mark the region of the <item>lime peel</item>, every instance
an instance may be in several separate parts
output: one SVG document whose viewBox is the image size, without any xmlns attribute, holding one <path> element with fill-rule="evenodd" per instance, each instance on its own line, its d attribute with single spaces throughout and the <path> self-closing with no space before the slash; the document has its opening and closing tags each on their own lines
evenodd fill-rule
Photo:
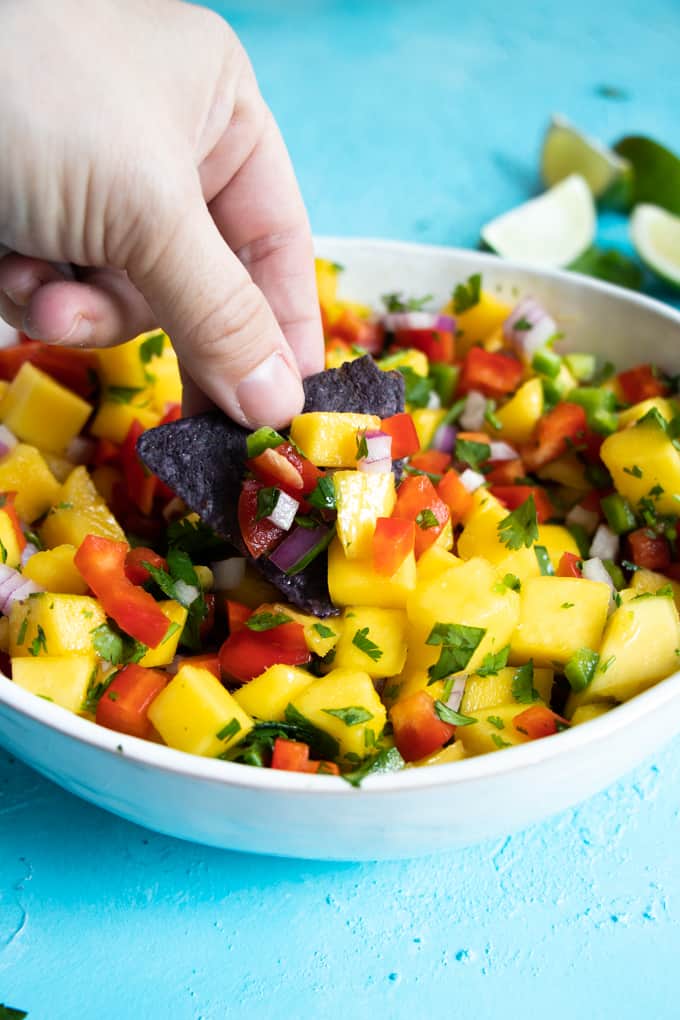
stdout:
<svg viewBox="0 0 680 1020">
<path fill-rule="evenodd" d="M 577 173 L 584 177 L 596 199 L 610 202 L 615 196 L 619 201 L 630 189 L 632 178 L 631 163 L 595 138 L 580 131 L 564 117 L 556 114 L 552 119 L 544 137 L 541 158 L 541 173 L 546 186 L 552 187 L 573 173 Z"/>
<path fill-rule="evenodd" d="M 657 205 L 643 203 L 636 206 L 631 217 L 630 230 L 632 241 L 641 260 L 655 273 L 669 284 L 680 289 L 680 218 Z"/>
</svg>

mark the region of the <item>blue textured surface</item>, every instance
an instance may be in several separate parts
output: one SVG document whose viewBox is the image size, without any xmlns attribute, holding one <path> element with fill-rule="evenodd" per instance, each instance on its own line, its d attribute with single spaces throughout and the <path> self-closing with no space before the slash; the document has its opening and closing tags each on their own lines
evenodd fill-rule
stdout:
<svg viewBox="0 0 680 1020">
<path fill-rule="evenodd" d="M 555 1020 L 578 1017 L 675 1018 L 679 931 L 680 740 L 626 780 L 579 808 L 524 834 L 458 853 L 414 862 L 373 865 L 314 864 L 223 853 L 156 836 L 80 802 L 0 753 L 0 1000 L 28 1010 L 31 1020 L 83 1017 L 191 1020 L 251 1017 L 446 1017 L 456 1013 L 521 1018 L 541 1003 Z M 375 235 L 473 246 L 483 221 L 526 198 L 537 186 L 536 165 L 541 133 L 551 111 L 558 110 L 606 140 L 644 130 L 678 148 L 680 13 L 676 0 L 572 0 L 571 4 L 482 2 L 215 4 L 239 30 L 291 148 L 316 232 Z M 602 239 L 625 241 L 625 221 L 613 216 L 602 223 Z M 625 89 L 628 99 L 608 101 L 596 92 L 603 83 Z"/>
</svg>

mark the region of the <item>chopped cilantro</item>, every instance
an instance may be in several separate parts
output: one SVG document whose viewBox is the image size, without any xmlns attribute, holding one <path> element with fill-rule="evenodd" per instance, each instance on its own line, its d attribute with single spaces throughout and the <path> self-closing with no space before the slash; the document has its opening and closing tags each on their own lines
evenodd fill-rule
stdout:
<svg viewBox="0 0 680 1020">
<path fill-rule="evenodd" d="M 496 675 L 500 669 L 504 668 L 507 664 L 510 652 L 510 645 L 506 645 L 496 653 L 488 653 L 484 658 L 481 665 L 477 670 L 477 675 L 483 677 L 491 675 Z"/>
<path fill-rule="evenodd" d="M 40 655 L 41 650 L 46 654 L 48 654 L 47 642 L 45 633 L 41 625 L 37 625 L 37 635 L 30 645 L 29 650 L 30 655 L 34 657 Z"/>
<path fill-rule="evenodd" d="M 638 465 L 634 465 L 631 467 L 623 467 L 623 472 L 634 477 L 639 479 L 643 477 L 643 472 Z"/>
<path fill-rule="evenodd" d="M 488 400 L 486 406 L 484 417 L 484 421 L 491 427 L 496 430 L 500 430 L 502 427 L 502 422 L 495 413 L 497 405 L 495 400 Z"/>
<path fill-rule="evenodd" d="M 225 725 L 216 735 L 218 740 L 229 740 L 239 732 L 242 728 L 240 723 L 236 718 L 232 718 L 230 722 Z"/>
<path fill-rule="evenodd" d="M 312 756 L 322 759 L 333 760 L 339 755 L 339 745 L 337 740 L 329 734 L 317 727 L 312 723 L 289 702 L 285 710 L 285 722 L 296 727 L 300 735 L 295 738 L 309 744 Z"/>
<path fill-rule="evenodd" d="M 336 636 L 336 634 L 334 630 L 319 622 L 312 625 L 312 627 L 319 635 L 323 639 L 332 638 Z"/>
<path fill-rule="evenodd" d="M 253 459 L 268 449 L 282 445 L 286 440 L 280 434 L 270 427 L 264 426 L 247 437 L 246 442 L 246 450 L 248 459 Z"/>
<path fill-rule="evenodd" d="M 94 649 L 101 658 L 114 665 L 121 665 L 139 662 L 148 650 L 147 646 L 122 633 L 114 623 L 103 623 L 92 630 Z"/>
<path fill-rule="evenodd" d="M 352 771 L 341 773 L 341 777 L 352 786 L 359 787 L 363 779 L 368 775 L 385 774 L 403 769 L 405 765 L 404 760 L 396 747 L 389 747 L 381 750 L 375 755 L 365 759 L 362 764 Z"/>
<path fill-rule="evenodd" d="M 506 748 L 512 746 L 512 744 L 504 739 L 498 734 L 492 732 L 491 737 L 493 742 L 498 749 Z"/>
<path fill-rule="evenodd" d="M 169 641 L 171 637 L 181 629 L 179 624 L 175 622 L 171 622 L 165 635 L 160 644 L 164 644 Z"/>
<path fill-rule="evenodd" d="M 501 520 L 498 525 L 498 530 L 501 541 L 511 550 L 517 550 L 523 546 L 530 547 L 539 537 L 536 509 L 533 494 L 530 494 L 528 498 L 518 507 Z"/>
<path fill-rule="evenodd" d="M 565 602 L 561 604 L 560 608 L 565 609 L 573 608 L 576 605 L 572 602 Z"/>
<path fill-rule="evenodd" d="M 420 529 L 425 530 L 439 526 L 439 522 L 431 508 L 426 508 L 417 514 L 415 522 Z"/>
<path fill-rule="evenodd" d="M 437 646 L 441 644 L 442 648 L 437 663 L 429 667 L 428 672 L 430 679 L 429 684 L 445 679 L 453 673 L 459 672 L 466 668 L 475 651 L 486 633 L 486 629 L 458 624 L 437 623 L 432 629 L 425 644 Z"/>
<path fill-rule="evenodd" d="M 519 578 L 515 575 L 511 573 L 505 574 L 502 582 L 505 587 L 518 592 L 521 588 L 521 582 Z"/>
<path fill-rule="evenodd" d="M 531 659 L 526 663 L 517 669 L 514 674 L 512 680 L 512 694 L 515 701 L 522 704 L 530 704 L 539 699 L 539 695 L 533 685 L 534 672 L 533 661 Z"/>
<path fill-rule="evenodd" d="M 470 276 L 466 283 L 461 283 L 456 286 L 453 292 L 452 299 L 455 314 L 460 314 L 475 306 L 479 303 L 481 292 L 482 275 L 479 272 Z"/>
<path fill-rule="evenodd" d="M 334 483 L 332 477 L 328 476 L 321 476 L 318 480 L 314 489 L 311 494 L 307 497 L 309 503 L 313 506 L 319 509 L 336 509 L 336 499 Z"/>
<path fill-rule="evenodd" d="M 284 612 L 273 613 L 266 611 L 252 614 L 245 622 L 245 626 L 251 630 L 257 632 L 267 631 L 286 623 L 291 622 L 292 618 Z"/>
<path fill-rule="evenodd" d="M 545 546 L 536 544 L 534 547 L 534 551 L 541 575 L 546 576 L 550 576 L 554 575 L 554 569 L 548 552 Z"/>
<path fill-rule="evenodd" d="M 455 459 L 469 465 L 473 470 L 477 470 L 490 456 L 491 449 L 489 444 L 465 439 L 457 439 L 455 445 Z"/>
<path fill-rule="evenodd" d="M 259 521 L 270 516 L 273 512 L 278 502 L 280 495 L 280 490 L 275 487 L 263 487 L 257 491 L 257 507 L 255 520 Z"/>
<path fill-rule="evenodd" d="M 155 357 L 162 356 L 165 338 L 163 331 L 154 332 L 144 340 L 140 346 L 139 351 L 139 356 L 142 364 L 146 365 Z"/>
<path fill-rule="evenodd" d="M 7 560 L 7 550 L 4 544 L 0 540 L 0 561 L 4 564 Z"/>
<path fill-rule="evenodd" d="M 116 386 L 109 386 L 106 391 L 105 398 L 107 401 L 121 404 L 130 404 L 135 397 L 144 390 L 140 387 Z"/>
<path fill-rule="evenodd" d="M 324 713 L 339 719 L 348 727 L 352 727 L 368 721 L 374 718 L 373 714 L 361 706 L 348 706 L 348 707 L 333 709 L 322 709 Z"/>
<path fill-rule="evenodd" d="M 615 663 L 616 657 L 615 655 L 611 655 L 605 662 L 600 664 L 599 669 L 600 673 L 606 673 L 610 667 Z"/>
<path fill-rule="evenodd" d="M 22 621 L 18 632 L 16 641 L 17 645 L 22 645 L 24 642 L 28 625 L 28 615 L 25 615 Z"/>
<path fill-rule="evenodd" d="M 200 520 L 194 520 L 188 517 L 172 522 L 166 532 L 168 547 L 182 549 L 194 562 L 205 562 L 209 559 L 218 559 L 229 554 L 227 544 L 211 529 Z"/>
<path fill-rule="evenodd" d="M 358 461 L 368 457 L 368 448 L 365 431 L 358 431 L 356 438 L 357 445 L 356 460 Z"/>
<path fill-rule="evenodd" d="M 532 329 L 532 324 L 524 317 L 519 318 L 519 319 L 512 323 L 512 329 L 519 331 L 528 331 Z"/>
<path fill-rule="evenodd" d="M 433 295 L 428 294 L 420 298 L 409 298 L 403 299 L 401 291 L 386 294 L 382 296 L 382 300 L 388 313 L 397 313 L 411 311 L 421 311 L 427 303 L 433 300 Z"/>
<path fill-rule="evenodd" d="M 428 405 L 433 388 L 433 383 L 428 377 L 419 375 L 409 366 L 401 365 L 396 368 L 404 378 L 405 390 L 405 399 L 406 403 L 422 409 Z"/>
<path fill-rule="evenodd" d="M 487 722 L 496 728 L 500 730 L 504 729 L 505 725 L 503 719 L 498 716 L 493 715 L 487 717 Z"/>
<path fill-rule="evenodd" d="M 443 702 L 439 700 L 435 700 L 434 705 L 435 712 L 442 721 L 450 725 L 457 726 L 465 726 L 473 724 L 477 722 L 476 718 L 464 715 L 452 709 Z"/>
<path fill-rule="evenodd" d="M 378 661 L 382 657 L 383 652 L 378 645 L 368 638 L 369 630 L 368 626 L 357 630 L 352 639 L 352 643 L 370 658 L 374 661 Z"/>
</svg>

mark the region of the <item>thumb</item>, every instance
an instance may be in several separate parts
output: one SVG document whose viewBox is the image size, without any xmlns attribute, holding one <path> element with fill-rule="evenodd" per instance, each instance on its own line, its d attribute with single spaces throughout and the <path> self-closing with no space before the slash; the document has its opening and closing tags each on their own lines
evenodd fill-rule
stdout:
<svg viewBox="0 0 680 1020">
<path fill-rule="evenodd" d="M 184 371 L 209 399 L 242 425 L 254 427 L 264 424 L 283 427 L 302 409 L 304 394 L 296 360 L 265 298 L 221 236 L 198 188 L 176 208 L 167 230 L 157 222 L 150 224 L 140 240 L 128 271 L 133 282 L 146 299 L 159 323 L 170 335 Z"/>
</svg>

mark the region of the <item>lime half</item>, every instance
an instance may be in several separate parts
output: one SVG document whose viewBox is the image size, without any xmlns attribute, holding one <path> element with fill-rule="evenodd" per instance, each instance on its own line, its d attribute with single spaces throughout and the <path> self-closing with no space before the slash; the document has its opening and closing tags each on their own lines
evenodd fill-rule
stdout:
<svg viewBox="0 0 680 1020">
<path fill-rule="evenodd" d="M 654 272 L 672 286 L 680 288 L 680 218 L 658 206 L 649 204 L 641 204 L 635 207 L 631 219 L 630 230 L 634 246 L 641 260 Z"/>
<path fill-rule="evenodd" d="M 554 114 L 544 137 L 541 158 L 541 173 L 546 186 L 552 187 L 573 173 L 580 174 L 587 182 L 595 198 L 610 203 L 615 199 L 619 204 L 632 189 L 632 169 L 629 161 L 591 137 L 581 132 L 565 118 Z"/>
<path fill-rule="evenodd" d="M 481 235 L 485 244 L 499 255 L 543 267 L 563 267 L 572 262 L 592 244 L 595 231 L 595 207 L 592 192 L 582 175 L 572 174 L 539 197 L 529 201 L 491 221 L 482 228 Z"/>
<path fill-rule="evenodd" d="M 634 203 L 652 203 L 663 208 L 676 215 L 680 215 L 680 158 L 671 151 L 653 140 L 642 136 L 630 136 L 622 139 L 615 147 L 615 151 L 631 163 L 634 171 L 633 196 Z"/>
</svg>

